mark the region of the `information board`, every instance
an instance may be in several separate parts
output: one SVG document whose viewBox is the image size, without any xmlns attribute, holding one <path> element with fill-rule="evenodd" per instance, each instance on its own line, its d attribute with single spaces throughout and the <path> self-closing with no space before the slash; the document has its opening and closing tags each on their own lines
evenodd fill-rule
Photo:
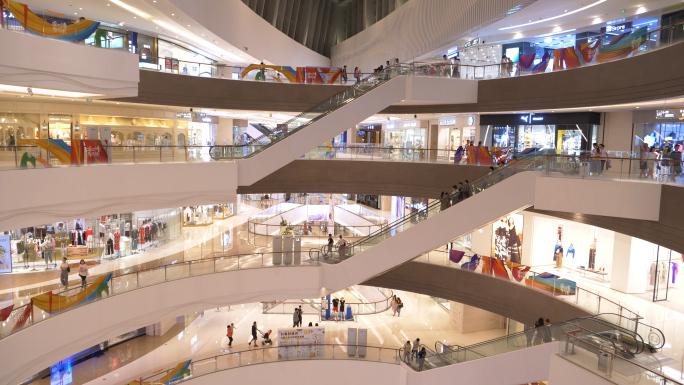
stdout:
<svg viewBox="0 0 684 385">
<path fill-rule="evenodd" d="M 308 327 L 306 328 L 294 328 L 278 329 L 278 353 L 279 359 L 292 359 L 312 357 L 323 357 L 325 352 L 325 329 L 320 327 Z"/>
</svg>

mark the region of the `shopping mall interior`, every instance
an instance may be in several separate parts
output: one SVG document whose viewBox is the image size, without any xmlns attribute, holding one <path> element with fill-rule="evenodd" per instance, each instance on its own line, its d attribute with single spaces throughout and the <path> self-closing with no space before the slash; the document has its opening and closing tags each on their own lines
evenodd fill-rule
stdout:
<svg viewBox="0 0 684 385">
<path fill-rule="evenodd" d="M 684 229 L 682 225 L 684 129 L 684 2 L 677 0 L 127 0 L 0 0 L 0 168 L 3 191 L 0 209 L 0 383 L 11 385 L 148 385 L 242 383 L 415 385 L 433 383 L 528 385 L 684 384 L 684 276 Z"/>
</svg>

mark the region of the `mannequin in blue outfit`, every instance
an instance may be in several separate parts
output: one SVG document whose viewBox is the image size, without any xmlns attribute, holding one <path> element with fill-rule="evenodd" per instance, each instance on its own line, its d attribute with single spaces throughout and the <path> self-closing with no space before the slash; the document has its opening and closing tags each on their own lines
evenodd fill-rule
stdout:
<svg viewBox="0 0 684 385">
<path fill-rule="evenodd" d="M 572 254 L 572 257 L 574 260 L 575 256 L 575 250 L 572 243 L 571 243 L 566 253 L 566 257 Z"/>
</svg>

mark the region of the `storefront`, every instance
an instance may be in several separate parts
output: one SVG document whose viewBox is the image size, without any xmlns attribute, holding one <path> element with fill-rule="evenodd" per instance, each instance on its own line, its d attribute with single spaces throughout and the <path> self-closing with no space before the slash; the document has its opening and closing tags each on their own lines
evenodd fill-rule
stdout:
<svg viewBox="0 0 684 385">
<path fill-rule="evenodd" d="M 378 144 L 382 143 L 382 124 L 373 124 L 371 125 L 364 125 L 358 127 L 357 132 L 358 138 L 357 143 Z"/>
<path fill-rule="evenodd" d="M 169 146 L 173 145 L 173 120 L 169 119 L 142 118 L 132 117 L 109 116 L 81 115 L 80 121 L 85 130 L 89 127 L 107 126 L 111 128 L 111 144 L 114 146 Z"/>
<path fill-rule="evenodd" d="M 453 151 L 457 150 L 459 146 L 464 146 L 468 141 L 475 143 L 476 128 L 475 127 L 475 118 L 470 115 L 466 116 L 458 116 L 443 118 L 439 120 L 438 137 L 438 148 L 441 149 Z"/>
<path fill-rule="evenodd" d="M 516 152 L 520 152 L 531 147 L 562 155 L 577 155 L 592 151 L 592 143 L 598 142 L 600 126 L 600 113 L 586 112 L 579 113 L 549 114 L 544 113 L 485 115 L 480 116 L 480 135 L 484 146 L 505 147 L 513 147 Z"/>
<path fill-rule="evenodd" d="M 220 220 L 228 218 L 234 215 L 233 206 L 232 202 L 231 204 L 217 204 L 213 205 L 213 219 L 216 220 Z"/>
<path fill-rule="evenodd" d="M 173 43 L 158 38 L 158 49 L 159 63 L 162 71 L 193 76 L 208 77 L 218 77 L 218 66 L 216 61 L 196 52 L 192 51 Z"/>
<path fill-rule="evenodd" d="M 213 212 L 214 208 L 213 205 L 203 205 L 201 206 L 191 206 L 183 208 L 183 226 L 207 226 L 213 224 Z"/>
<path fill-rule="evenodd" d="M 0 114 L 0 142 L 4 146 L 15 145 L 17 139 L 34 139 L 39 137 L 40 118 L 38 114 L 18 114 L 6 113 L 4 114 Z M 44 133 L 47 135 L 47 125 Z"/>
<path fill-rule="evenodd" d="M 15 272 L 56 269 L 63 257 L 67 257 L 69 261 L 76 262 L 83 259 L 89 262 L 99 263 L 106 259 L 122 258 L 161 245 L 169 240 L 179 238 L 181 227 L 181 210 L 177 208 L 108 215 L 94 218 L 83 218 L 57 222 L 7 231 L 0 235 L 0 245 L 6 252 L 0 254 L 0 273 L 11 272 L 13 267 Z M 4 239 L 8 240 L 8 248 L 1 243 Z"/>
<path fill-rule="evenodd" d="M 632 146 L 631 150 L 638 152 L 640 147 L 645 143 L 650 147 L 654 147 L 659 151 L 664 151 L 666 154 L 673 150 L 675 145 L 684 143 L 684 123 L 681 122 L 684 118 L 684 109 L 678 108 L 672 108 L 674 109 L 638 111 L 633 113 L 634 126 L 633 124 Z"/>
<path fill-rule="evenodd" d="M 427 121 L 422 121 L 412 120 L 410 121 L 397 121 L 389 122 L 384 124 L 385 128 L 384 143 L 385 146 L 392 146 L 395 148 L 415 149 L 419 146 L 424 149 L 426 144 Z"/>
<path fill-rule="evenodd" d="M 185 138 L 188 143 L 182 143 L 191 146 L 210 146 L 215 144 L 216 135 L 218 124 L 218 117 L 214 116 L 209 116 L 203 113 L 176 113 L 177 123 L 177 132 L 187 132 L 187 136 Z M 179 146 L 181 143 L 179 140 Z"/>
<path fill-rule="evenodd" d="M 52 139 L 63 139 L 69 146 L 72 139 L 84 139 L 78 122 L 73 122 L 72 115 L 60 114 L 48 114 L 47 131 L 47 138 Z M 43 134 L 41 131 L 41 139 L 43 138 Z M 45 125 L 44 123 L 41 127 L 42 129 Z"/>
</svg>

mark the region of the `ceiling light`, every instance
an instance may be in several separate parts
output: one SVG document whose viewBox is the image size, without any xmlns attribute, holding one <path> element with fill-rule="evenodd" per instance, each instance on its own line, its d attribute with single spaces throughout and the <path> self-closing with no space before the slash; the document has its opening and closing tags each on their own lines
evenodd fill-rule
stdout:
<svg viewBox="0 0 684 385">
<path fill-rule="evenodd" d="M 76 11 L 74 14 L 75 15 L 77 15 Z"/>
<path fill-rule="evenodd" d="M 594 19 L 592 23 L 593 24 L 597 24 L 602 23 L 602 19 L 597 17 L 597 18 Z"/>
<path fill-rule="evenodd" d="M 79 10 L 82 10 L 84 8 L 79 8 Z"/>
<path fill-rule="evenodd" d="M 515 39 L 518 39 L 523 37 L 522 33 L 516 33 L 514 36 Z"/>
<path fill-rule="evenodd" d="M 120 7 L 125 9 L 144 18 L 151 18 L 151 17 L 148 13 L 143 12 L 138 9 L 120 1 L 121 0 L 108 0 L 111 2 L 119 6 Z"/>
<path fill-rule="evenodd" d="M 176 15 L 172 13 L 171 15 L 174 16 Z"/>
<path fill-rule="evenodd" d="M 551 38 L 547 38 L 543 41 L 548 44 L 549 43 L 553 40 Z"/>
<path fill-rule="evenodd" d="M 122 26 L 124 25 L 124 22 L 120 22 L 119 25 Z"/>
<path fill-rule="evenodd" d="M 641 6 L 638 6 L 638 8 L 636 12 L 636 14 L 640 14 L 646 12 L 646 11 L 645 7 Z"/>
<path fill-rule="evenodd" d="M 602 3 L 606 2 L 608 0 L 600 0 L 581 8 L 579 8 L 570 12 L 566 12 L 563 14 L 536 21 L 518 25 L 507 27 L 501 28 L 498 30 L 505 30 L 522 27 L 537 24 L 556 19 L 560 18 L 576 13 L 580 12 L 593 7 Z"/>
<path fill-rule="evenodd" d="M 107 6 L 110 6 L 110 4 L 107 4 Z"/>
<path fill-rule="evenodd" d="M 556 26 L 553 30 L 553 32 L 559 32 L 561 31 L 561 27 L 560 26 Z"/>
</svg>

